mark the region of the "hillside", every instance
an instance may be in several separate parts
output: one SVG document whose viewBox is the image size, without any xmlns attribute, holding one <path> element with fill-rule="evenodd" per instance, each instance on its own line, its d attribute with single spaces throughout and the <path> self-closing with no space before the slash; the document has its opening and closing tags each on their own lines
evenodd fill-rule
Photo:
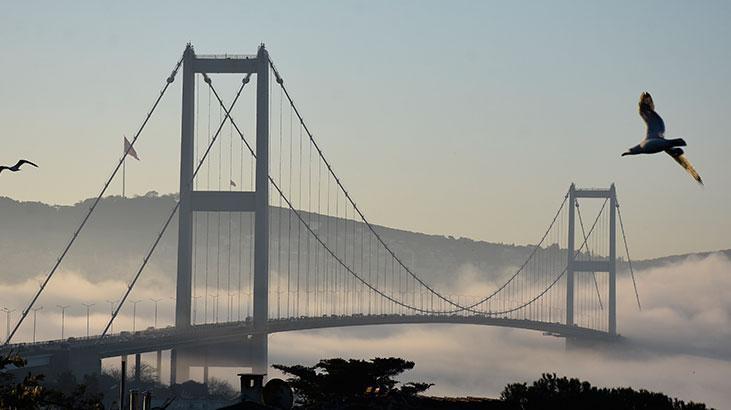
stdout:
<svg viewBox="0 0 731 410">
<path fill-rule="evenodd" d="M 63 269 L 75 271 L 95 281 L 130 276 L 139 265 L 140 261 L 161 227 L 166 216 L 174 205 L 176 199 L 172 195 L 159 196 L 153 192 L 143 196 L 132 198 L 110 197 L 104 198 L 62 265 Z M 91 200 L 86 200 L 71 206 L 57 206 L 34 202 L 21 202 L 0 196 L 0 275 L 5 281 L 14 282 L 45 274 L 58 256 L 86 211 L 91 205 Z M 379 226 L 378 230 L 386 242 L 417 272 L 437 285 L 449 283 L 451 277 L 466 268 L 470 268 L 486 279 L 500 279 L 521 264 L 531 250 L 531 246 L 520 246 L 417 233 Z M 172 279 L 176 264 L 177 218 L 174 219 L 149 265 L 146 275 L 158 275 Z M 196 229 L 201 233 L 205 231 L 207 218 L 210 237 L 218 237 L 219 226 L 225 243 L 229 222 L 227 213 L 215 214 L 200 214 L 196 220 Z M 232 236 L 241 235 L 248 241 L 250 229 L 249 216 L 234 215 L 231 220 Z M 635 262 L 636 270 L 678 262 L 691 255 L 676 255 Z M 277 229 L 280 216 L 285 227 L 289 212 L 273 207 L 271 215 L 272 230 Z M 312 216 L 323 226 L 334 218 Z M 553 246 L 539 252 L 566 252 Z M 215 253 L 217 241 L 211 240 L 209 244 Z M 731 250 L 725 250 L 725 254 L 731 258 Z M 239 223 L 244 234 L 239 233 Z"/>
</svg>

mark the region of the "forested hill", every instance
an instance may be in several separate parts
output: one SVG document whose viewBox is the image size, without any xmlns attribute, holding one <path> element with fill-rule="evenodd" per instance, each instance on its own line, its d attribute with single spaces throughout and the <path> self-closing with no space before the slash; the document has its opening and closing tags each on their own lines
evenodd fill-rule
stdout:
<svg viewBox="0 0 731 410">
<path fill-rule="evenodd" d="M 136 270 L 177 199 L 171 195 L 160 196 L 152 192 L 147 195 L 133 198 L 109 197 L 102 200 L 99 206 L 62 265 L 63 269 L 79 272 L 93 281 L 129 277 Z M 0 276 L 4 282 L 16 282 L 47 273 L 93 201 L 87 199 L 72 206 L 57 206 L 34 202 L 21 202 L 0 196 Z M 437 285 L 449 285 L 455 275 L 468 268 L 487 279 L 499 279 L 511 272 L 525 260 L 532 247 L 476 241 L 466 238 L 424 234 L 383 227 L 376 227 L 383 238 L 412 269 Z M 158 247 L 145 275 L 158 275 L 169 278 L 174 276 L 177 251 L 177 216 Z M 226 250 L 229 228 L 229 214 L 225 213 L 196 214 L 196 230 L 199 234 L 196 244 L 202 248 L 204 235 L 208 229 L 210 252 L 217 253 L 219 231 L 221 238 L 221 248 Z M 250 240 L 250 214 L 231 214 L 231 238 L 241 237 L 243 244 Z M 636 268 L 641 269 L 680 261 L 689 255 L 680 255 L 636 262 Z M 271 225 L 274 231 L 281 220 L 285 226 L 291 216 L 288 211 L 272 208 Z M 323 226 L 335 219 L 312 216 L 317 222 L 313 226 Z M 553 246 L 540 252 L 566 252 Z M 731 258 L 731 251 L 726 249 L 725 254 Z M 272 261 L 277 255 L 272 253 Z"/>
</svg>

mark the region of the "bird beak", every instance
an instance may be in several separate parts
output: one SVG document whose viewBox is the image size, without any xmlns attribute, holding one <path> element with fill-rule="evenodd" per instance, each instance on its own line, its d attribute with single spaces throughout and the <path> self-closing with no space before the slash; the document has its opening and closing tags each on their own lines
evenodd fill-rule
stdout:
<svg viewBox="0 0 731 410">
<path fill-rule="evenodd" d="M 630 152 L 625 152 L 621 154 L 622 157 L 630 154 L 628 153 Z"/>
</svg>

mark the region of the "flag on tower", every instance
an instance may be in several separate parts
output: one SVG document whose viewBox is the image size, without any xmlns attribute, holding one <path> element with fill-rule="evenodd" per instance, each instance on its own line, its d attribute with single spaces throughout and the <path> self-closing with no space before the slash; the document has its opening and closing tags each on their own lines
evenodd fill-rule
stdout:
<svg viewBox="0 0 731 410">
<path fill-rule="evenodd" d="M 140 160 L 137 153 L 134 148 L 126 137 L 125 135 L 124 138 L 124 152 L 128 152 L 128 155 L 134 158 L 139 161 Z"/>
<path fill-rule="evenodd" d="M 237 184 L 232 180 L 230 180 L 230 186 L 233 187 L 237 187 Z"/>
</svg>

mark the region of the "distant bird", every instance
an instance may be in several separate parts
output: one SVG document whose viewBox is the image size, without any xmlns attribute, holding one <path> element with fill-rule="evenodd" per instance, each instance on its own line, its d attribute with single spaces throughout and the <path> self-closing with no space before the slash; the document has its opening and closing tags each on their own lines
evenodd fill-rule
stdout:
<svg viewBox="0 0 731 410">
<path fill-rule="evenodd" d="M 31 165 L 35 167 L 39 167 L 36 164 L 30 161 L 24 159 L 20 159 L 15 165 L 11 166 L 4 166 L 0 165 L 0 173 L 4 170 L 8 170 L 14 172 L 16 172 L 20 170 L 20 168 L 23 164 L 27 164 Z"/>
<path fill-rule="evenodd" d="M 677 147 L 686 146 L 686 142 L 681 138 L 673 139 L 665 139 L 664 135 L 665 129 L 665 125 L 663 120 L 655 111 L 654 103 L 650 94 L 646 92 L 641 94 L 639 105 L 639 113 L 647 125 L 646 137 L 637 145 L 628 149 L 622 156 L 628 155 L 647 154 L 652 154 L 664 151 L 674 159 L 679 164 L 699 183 L 703 185 L 701 177 L 685 156 L 683 149 Z"/>
</svg>

